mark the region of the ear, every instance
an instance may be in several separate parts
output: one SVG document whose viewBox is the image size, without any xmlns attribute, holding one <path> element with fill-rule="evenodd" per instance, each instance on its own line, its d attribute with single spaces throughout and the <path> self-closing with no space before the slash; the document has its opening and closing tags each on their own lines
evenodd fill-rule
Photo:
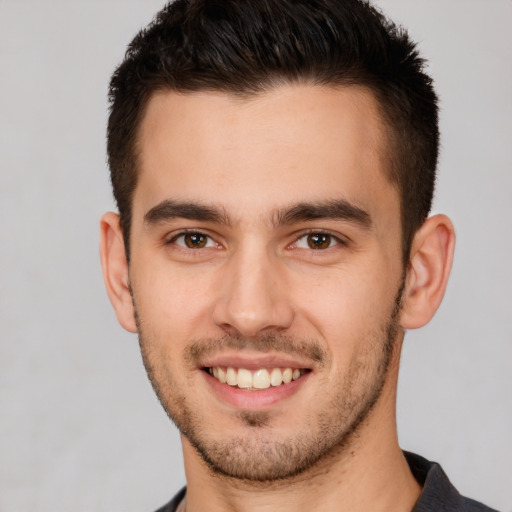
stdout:
<svg viewBox="0 0 512 512">
<path fill-rule="evenodd" d="M 101 229 L 100 240 L 100 254 L 104 280 L 108 295 L 116 313 L 117 318 L 120 324 L 127 330 L 134 333 L 137 332 L 136 321 L 129 281 L 129 267 L 126 257 L 124 241 L 120 223 L 119 215 L 111 212 L 108 212 L 102 218 L 100 224 Z"/>
<path fill-rule="evenodd" d="M 455 234 L 452 222 L 446 215 L 436 215 L 427 219 L 415 235 L 412 244 L 406 280 L 406 285 L 402 301 L 401 324 L 404 329 L 411 329 L 422 327 L 430 321 L 442 301 L 446 288 L 452 264 L 455 242 Z"/>
</svg>

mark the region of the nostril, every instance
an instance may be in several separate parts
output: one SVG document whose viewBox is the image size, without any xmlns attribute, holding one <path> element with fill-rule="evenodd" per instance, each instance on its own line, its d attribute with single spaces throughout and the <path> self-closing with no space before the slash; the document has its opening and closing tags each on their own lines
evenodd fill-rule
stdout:
<svg viewBox="0 0 512 512">
<path fill-rule="evenodd" d="M 282 332 L 290 328 L 293 321 L 294 315 L 292 308 L 285 304 L 274 305 L 270 304 L 265 304 L 260 307 L 255 306 L 252 311 L 242 311 L 224 304 L 217 307 L 213 315 L 213 320 L 216 324 L 223 332 L 232 336 L 243 337 L 248 338 L 257 337 L 269 332 Z"/>
</svg>

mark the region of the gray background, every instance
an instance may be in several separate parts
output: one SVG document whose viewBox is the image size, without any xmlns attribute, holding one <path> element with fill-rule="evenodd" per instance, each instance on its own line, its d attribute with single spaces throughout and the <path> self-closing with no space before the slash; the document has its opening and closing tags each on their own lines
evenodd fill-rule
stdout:
<svg viewBox="0 0 512 512">
<path fill-rule="evenodd" d="M 113 208 L 105 162 L 106 89 L 110 73 L 122 57 L 126 44 L 163 3 L 155 0 L 89 1 L 38 1 L 0 0 L 0 324 L 0 511 L 150 511 L 168 500 L 184 482 L 178 435 L 154 398 L 140 361 L 136 337 L 122 331 L 117 324 L 103 288 L 98 255 L 98 221 L 103 211 Z M 450 214 L 458 231 L 456 261 L 445 301 L 434 321 L 423 330 L 408 333 L 403 357 L 398 406 L 401 446 L 441 462 L 458 490 L 505 511 L 512 511 L 512 389 L 511 385 L 512 339 L 512 149 L 512 3 L 508 0 L 382 0 L 378 3 L 396 20 L 406 25 L 428 58 L 442 101 L 443 148 L 435 211 Z"/>
</svg>

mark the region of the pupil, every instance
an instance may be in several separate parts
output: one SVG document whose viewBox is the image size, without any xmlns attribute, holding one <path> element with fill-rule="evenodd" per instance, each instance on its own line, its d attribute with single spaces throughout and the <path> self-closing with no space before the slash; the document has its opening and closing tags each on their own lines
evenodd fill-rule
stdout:
<svg viewBox="0 0 512 512">
<path fill-rule="evenodd" d="M 330 236 L 326 234 L 318 233 L 310 235 L 309 235 L 308 239 L 309 245 L 311 248 L 316 249 L 322 249 L 327 248 L 330 244 Z"/>
<path fill-rule="evenodd" d="M 192 233 L 194 234 L 189 234 L 185 236 L 185 242 L 188 248 L 198 248 L 202 247 L 206 244 L 206 240 L 204 236 L 203 235 L 196 233 Z"/>
</svg>

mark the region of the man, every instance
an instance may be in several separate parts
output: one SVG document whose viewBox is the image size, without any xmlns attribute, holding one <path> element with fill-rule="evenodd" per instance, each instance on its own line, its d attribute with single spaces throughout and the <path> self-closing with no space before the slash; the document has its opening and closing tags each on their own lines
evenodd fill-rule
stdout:
<svg viewBox="0 0 512 512">
<path fill-rule="evenodd" d="M 264 1 L 235 0 L 219 2 L 177 0 L 162 10 L 151 25 L 136 37 L 111 81 L 108 151 L 112 182 L 120 214 L 107 213 L 101 221 L 101 253 L 106 287 L 122 327 L 138 334 L 146 371 L 165 410 L 181 431 L 187 486 L 162 510 L 213 511 L 313 510 L 332 511 L 491 510 L 459 495 L 438 465 L 400 449 L 396 435 L 395 406 L 400 352 L 405 330 L 423 326 L 431 319 L 442 300 L 451 266 L 455 236 L 450 220 L 441 214 L 429 218 L 438 152 L 437 98 L 412 41 L 370 5 L 360 0 Z"/>
</svg>

